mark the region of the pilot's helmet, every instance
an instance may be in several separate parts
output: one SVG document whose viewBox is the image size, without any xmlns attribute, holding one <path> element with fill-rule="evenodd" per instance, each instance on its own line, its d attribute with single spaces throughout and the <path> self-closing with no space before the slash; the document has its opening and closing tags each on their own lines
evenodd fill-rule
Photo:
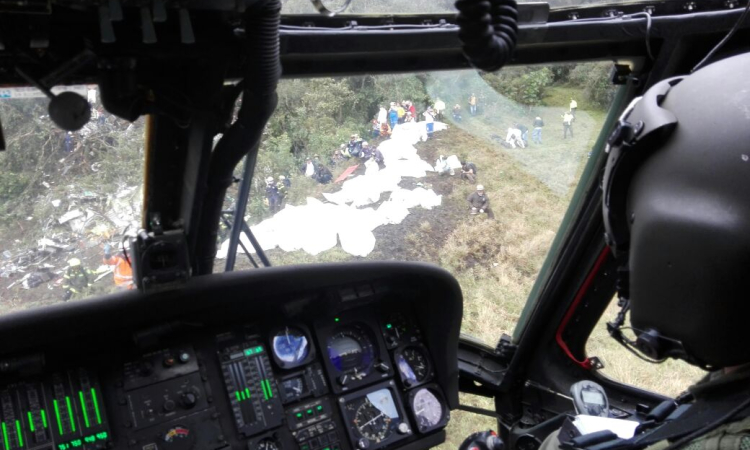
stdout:
<svg viewBox="0 0 750 450">
<path fill-rule="evenodd" d="M 750 362 L 750 335 L 747 331 L 750 303 L 747 299 L 750 287 L 750 134 L 748 106 L 750 102 L 750 52 L 719 61 L 689 75 L 660 81 L 628 107 L 608 141 L 608 156 L 603 183 L 603 210 L 606 241 L 618 262 L 619 295 L 629 312 L 634 337 L 623 334 L 624 320 L 616 320 L 610 328 L 613 338 L 656 362 L 673 356 L 704 368 L 716 369 Z"/>
</svg>

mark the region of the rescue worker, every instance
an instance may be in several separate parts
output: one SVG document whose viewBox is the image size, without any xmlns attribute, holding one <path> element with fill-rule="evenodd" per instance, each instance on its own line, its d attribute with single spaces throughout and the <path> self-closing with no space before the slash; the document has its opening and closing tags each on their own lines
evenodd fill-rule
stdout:
<svg viewBox="0 0 750 450">
<path fill-rule="evenodd" d="M 634 438 L 616 442 L 616 449 L 679 450 L 697 449 L 738 450 L 747 447 L 750 433 L 750 333 L 746 332 L 750 308 L 748 300 L 747 251 L 750 246 L 750 182 L 744 162 L 750 135 L 746 114 L 750 88 L 750 52 L 713 63 L 689 75 L 663 80 L 652 87 L 625 112 L 608 140 L 609 153 L 602 183 L 605 239 L 618 266 L 617 287 L 621 312 L 607 327 L 613 338 L 630 351 L 653 362 L 673 358 L 714 371 L 674 401 L 663 402 L 666 407 L 647 427 L 639 427 Z M 540 450 L 557 450 L 563 437 L 554 432 L 542 443 Z M 634 337 L 624 334 L 627 311 Z M 727 133 L 714 133 L 715 123 L 726 124 Z M 596 443 L 604 449 L 611 441 Z"/>
<path fill-rule="evenodd" d="M 404 122 L 404 118 L 406 113 L 406 109 L 403 106 L 403 104 L 398 104 L 396 108 L 397 117 L 397 121 L 400 125 Z"/>
<path fill-rule="evenodd" d="M 276 184 L 274 178 L 269 176 L 266 180 L 266 184 L 265 191 L 270 213 L 273 215 L 274 214 L 279 211 L 280 199 L 278 189 Z"/>
<path fill-rule="evenodd" d="M 475 117 L 477 110 L 477 106 L 478 100 L 475 94 L 473 92 L 469 98 L 470 114 Z"/>
<path fill-rule="evenodd" d="M 461 113 L 461 108 L 459 104 L 456 104 L 453 108 L 452 113 L 453 119 L 454 121 L 461 122 L 462 118 Z"/>
<path fill-rule="evenodd" d="M 486 213 L 489 220 L 490 219 L 494 219 L 494 214 L 490 207 L 490 202 L 488 197 L 486 196 L 483 185 L 477 185 L 476 191 L 469 195 L 467 199 L 471 209 L 470 215 L 474 215 Z"/>
<path fill-rule="evenodd" d="M 362 143 L 362 148 L 360 156 L 363 159 L 369 159 L 372 155 L 372 148 L 370 147 L 368 142 L 364 141 Z"/>
<path fill-rule="evenodd" d="M 445 156 L 440 154 L 436 162 L 435 167 L 435 171 L 440 175 L 448 175 L 446 174 L 454 175 L 454 171 L 449 165 Z"/>
<path fill-rule="evenodd" d="M 283 209 L 286 197 L 288 192 L 288 188 L 291 184 L 287 178 L 283 175 L 279 175 L 276 185 L 277 192 L 278 196 L 277 211 Z"/>
<path fill-rule="evenodd" d="M 434 131 L 434 112 L 431 107 L 428 107 L 426 111 L 423 114 L 425 118 L 427 137 L 431 138 Z"/>
<path fill-rule="evenodd" d="M 435 118 L 440 121 L 444 120 L 443 119 L 443 112 L 446 108 L 446 106 L 444 102 L 438 98 L 434 105 L 435 114 Z"/>
<path fill-rule="evenodd" d="M 107 265 L 114 266 L 114 280 L 115 286 L 119 289 L 134 289 L 132 267 L 125 255 L 124 251 L 120 251 L 116 254 L 112 256 L 111 247 L 108 243 L 104 247 L 104 254 L 103 263 Z"/>
<path fill-rule="evenodd" d="M 466 180 L 473 184 L 476 180 L 477 169 L 475 164 L 471 162 L 462 162 L 462 166 L 461 179 Z"/>
<path fill-rule="evenodd" d="M 70 299 L 75 295 L 79 295 L 80 294 L 91 285 L 91 278 L 93 274 L 82 265 L 81 260 L 77 258 L 73 258 L 68 261 L 68 267 L 63 277 L 63 284 L 62 286 L 64 291 L 63 300 L 66 301 Z"/>
<path fill-rule="evenodd" d="M 416 108 L 411 100 L 409 100 L 408 102 L 407 100 L 408 106 L 407 110 L 411 113 L 412 117 L 416 119 L 417 115 Z"/>
<path fill-rule="evenodd" d="M 574 137 L 572 125 L 575 119 L 574 115 L 569 112 L 567 112 L 562 115 L 564 131 L 564 139 L 566 139 L 569 132 L 572 139 Z"/>
<path fill-rule="evenodd" d="M 570 100 L 569 108 L 569 112 L 574 116 L 575 116 L 577 109 L 577 103 L 572 97 Z"/>
<path fill-rule="evenodd" d="M 537 116 L 533 122 L 532 139 L 533 143 L 542 144 L 542 128 L 544 127 L 544 123 L 541 117 Z"/>
<path fill-rule="evenodd" d="M 395 102 L 390 104 L 392 105 L 391 106 L 388 115 L 390 129 L 393 130 L 398 122 L 398 114 Z"/>
<path fill-rule="evenodd" d="M 332 174 L 328 168 L 322 164 L 316 164 L 316 174 L 314 178 L 317 181 L 322 184 L 327 184 L 333 179 Z"/>
<path fill-rule="evenodd" d="M 524 147 L 528 146 L 528 128 L 521 124 L 519 123 L 515 125 L 516 129 L 520 130 L 521 134 L 521 138 L 524 144 Z"/>
<path fill-rule="evenodd" d="M 304 165 L 302 166 L 301 170 L 304 175 L 309 178 L 313 178 L 315 175 L 315 167 L 312 161 L 312 159 L 308 158 L 307 158 Z"/>
<path fill-rule="evenodd" d="M 388 114 L 385 108 L 381 105 L 380 104 L 377 117 L 377 121 L 382 127 L 382 124 L 387 123 L 387 114 Z"/>
</svg>

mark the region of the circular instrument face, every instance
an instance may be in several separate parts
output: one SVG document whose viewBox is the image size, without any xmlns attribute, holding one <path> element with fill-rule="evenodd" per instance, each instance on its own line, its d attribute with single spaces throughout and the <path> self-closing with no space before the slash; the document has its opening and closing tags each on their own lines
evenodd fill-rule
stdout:
<svg viewBox="0 0 750 450">
<path fill-rule="evenodd" d="M 277 444 L 274 440 L 269 438 L 266 438 L 262 440 L 257 444 L 257 450 L 279 450 L 279 446 Z"/>
<path fill-rule="evenodd" d="M 346 407 L 348 419 L 351 423 L 358 434 L 362 437 L 374 443 L 379 443 L 389 438 L 396 430 L 400 422 L 397 408 L 389 389 L 380 389 L 364 396 L 353 400 L 347 403 Z"/>
<path fill-rule="evenodd" d="M 429 369 L 427 359 L 422 349 L 418 347 L 406 347 L 401 354 L 404 360 L 409 367 L 417 383 L 420 383 L 427 378 Z M 401 369 L 401 364 L 399 364 L 399 368 Z"/>
<path fill-rule="evenodd" d="M 287 367 L 294 367 L 303 363 L 310 351 L 310 341 L 303 331 L 294 327 L 286 327 L 274 335 L 272 342 L 273 351 L 276 358 Z"/>
<path fill-rule="evenodd" d="M 344 326 L 339 329 L 332 335 L 328 338 L 327 344 L 328 358 L 335 369 L 340 372 L 350 375 L 356 379 L 361 379 L 371 371 L 373 363 L 377 356 L 374 344 L 369 332 L 361 325 Z"/>
<path fill-rule="evenodd" d="M 300 377 L 296 377 L 294 378 L 287 379 L 282 382 L 282 388 L 287 399 L 295 399 L 299 397 L 303 394 L 304 388 L 303 379 Z"/>
<path fill-rule="evenodd" d="M 420 429 L 432 428 L 440 423 L 443 417 L 443 407 L 439 399 L 427 388 L 421 388 L 416 393 L 413 398 L 411 407 L 418 425 Z"/>
</svg>

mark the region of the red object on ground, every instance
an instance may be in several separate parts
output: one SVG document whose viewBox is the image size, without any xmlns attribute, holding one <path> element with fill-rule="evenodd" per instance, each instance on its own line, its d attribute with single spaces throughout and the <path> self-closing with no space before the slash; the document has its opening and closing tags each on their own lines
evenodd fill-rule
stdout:
<svg viewBox="0 0 750 450">
<path fill-rule="evenodd" d="M 347 168 L 334 182 L 337 183 L 344 181 L 347 178 L 359 167 L 359 164 L 356 164 Z"/>
</svg>

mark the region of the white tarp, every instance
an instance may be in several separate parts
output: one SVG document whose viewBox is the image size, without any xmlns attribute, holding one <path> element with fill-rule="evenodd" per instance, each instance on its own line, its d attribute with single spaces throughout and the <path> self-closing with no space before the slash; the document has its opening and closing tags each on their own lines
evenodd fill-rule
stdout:
<svg viewBox="0 0 750 450">
<path fill-rule="evenodd" d="M 277 247 L 287 252 L 299 250 L 315 255 L 335 247 L 338 242 L 344 251 L 355 256 L 366 256 L 374 250 L 376 240 L 373 230 L 379 226 L 401 223 L 409 213 L 409 208 L 420 207 L 428 209 L 441 205 L 442 197 L 427 189 L 420 187 L 410 190 L 399 187 L 402 177 L 423 178 L 433 167 L 420 158 L 414 144 L 427 138 L 425 122 L 397 125 L 390 140 L 382 142 L 378 148 L 383 155 L 385 168 L 381 169 L 372 161 L 365 162 L 365 174 L 345 181 L 338 192 L 322 194 L 329 203 L 308 197 L 305 205 L 297 206 L 289 205 L 272 217 L 252 227 L 252 231 L 264 251 Z M 227 258 L 229 243 L 227 239 L 216 254 L 219 259 Z M 256 252 L 243 232 L 239 239 L 250 252 Z M 391 192 L 377 209 L 363 207 L 380 201 L 385 192 Z M 441 123 L 435 123 L 434 131 L 445 130 L 447 126 Z"/>
</svg>

